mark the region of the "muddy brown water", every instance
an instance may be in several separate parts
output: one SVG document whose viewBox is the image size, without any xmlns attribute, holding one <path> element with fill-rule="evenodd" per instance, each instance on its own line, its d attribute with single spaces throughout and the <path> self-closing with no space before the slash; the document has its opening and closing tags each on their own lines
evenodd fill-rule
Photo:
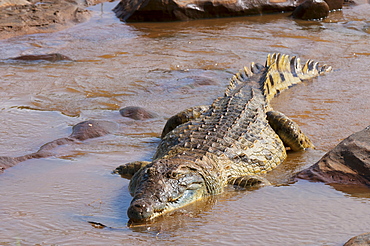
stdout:
<svg viewBox="0 0 370 246">
<path fill-rule="evenodd" d="M 313 164 L 325 153 L 350 134 L 370 125 L 370 4 L 347 7 L 342 12 L 334 12 L 323 22 L 302 22 L 286 18 L 288 14 L 169 23 L 148 23 L 126 24 L 119 22 L 110 11 L 116 3 L 106 3 L 92 8 L 94 15 L 90 21 L 58 33 L 28 35 L 0 41 L 0 59 L 30 54 L 54 53 L 58 52 L 77 60 L 73 62 L 50 63 L 44 62 L 24 63 L 4 61 L 0 63 L 0 156 L 19 156 L 36 151 L 44 143 L 70 134 L 72 125 L 87 119 L 108 119 L 119 123 L 119 130 L 114 134 L 86 141 L 82 144 L 57 148 L 56 157 L 22 162 L 0 175 L 0 245 L 258 245 L 341 245 L 352 236 L 370 231 L 370 192 L 366 189 L 354 189 L 350 187 L 337 187 L 303 181 L 287 185 L 286 179 L 298 170 Z M 231 74 L 253 61 L 263 62 L 267 54 L 273 52 L 285 53 L 333 65 L 334 72 L 310 82 L 306 82 L 283 92 L 273 100 L 273 106 L 297 121 L 316 145 L 316 150 L 292 154 L 270 177 L 275 185 L 252 191 L 237 191 L 229 190 L 222 195 L 210 198 L 178 211 L 151 224 L 128 228 L 126 211 L 131 199 L 127 189 L 128 181 L 110 173 L 117 165 L 136 160 L 150 160 L 159 141 L 159 136 L 166 119 L 177 112 L 192 106 L 208 104 L 223 91 Z M 158 114 L 157 118 L 145 121 L 137 121 L 121 117 L 117 109 L 125 106 L 142 106 Z M 94 228 L 88 221 L 103 223 L 111 228 Z"/>
</svg>

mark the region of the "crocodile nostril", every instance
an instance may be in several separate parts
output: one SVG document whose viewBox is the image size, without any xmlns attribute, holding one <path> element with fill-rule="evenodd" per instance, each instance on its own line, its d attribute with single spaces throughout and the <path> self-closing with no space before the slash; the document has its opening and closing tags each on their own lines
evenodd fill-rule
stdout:
<svg viewBox="0 0 370 246">
<path fill-rule="evenodd" d="M 151 207 L 148 203 L 141 199 L 135 201 L 133 201 L 128 209 L 127 213 L 129 218 L 133 220 L 144 220 L 149 218 L 153 215 L 153 211 L 152 206 Z"/>
</svg>

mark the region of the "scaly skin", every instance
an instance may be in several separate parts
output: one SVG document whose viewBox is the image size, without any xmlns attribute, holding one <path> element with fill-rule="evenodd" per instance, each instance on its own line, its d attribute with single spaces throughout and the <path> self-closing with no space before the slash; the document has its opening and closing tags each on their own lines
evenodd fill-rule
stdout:
<svg viewBox="0 0 370 246">
<path fill-rule="evenodd" d="M 128 210 L 128 217 L 135 222 L 142 222 L 156 217 L 162 214 L 184 206 L 208 195 L 220 194 L 228 184 L 244 187 L 262 185 L 268 183 L 261 175 L 276 167 L 286 158 L 286 152 L 284 144 L 289 146 L 292 150 L 300 150 L 313 147 L 312 143 L 300 130 L 297 124 L 282 114 L 272 111 L 269 101 L 279 92 L 303 80 L 311 79 L 323 73 L 330 71 L 331 67 L 323 66 L 320 71 L 317 63 L 308 61 L 302 69 L 298 58 L 275 54 L 268 56 L 265 66 L 252 63 L 251 68 L 246 68 L 232 77 L 224 96 L 215 100 L 211 106 L 196 107 L 182 112 L 170 118 L 163 130 L 162 138 L 152 162 L 139 162 L 129 163 L 116 169 L 116 172 L 127 178 L 134 173 L 129 186 L 133 199 Z"/>
</svg>

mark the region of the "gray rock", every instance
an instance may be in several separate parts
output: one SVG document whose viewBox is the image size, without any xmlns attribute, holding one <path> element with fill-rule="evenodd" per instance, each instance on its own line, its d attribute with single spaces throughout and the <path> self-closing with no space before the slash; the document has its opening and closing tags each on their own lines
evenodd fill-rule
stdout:
<svg viewBox="0 0 370 246">
<path fill-rule="evenodd" d="M 61 61 L 65 60 L 72 61 L 72 59 L 66 56 L 59 53 L 52 53 L 50 54 L 31 55 L 24 55 L 12 58 L 10 58 L 11 60 L 24 61 L 42 61 L 40 60 L 54 62 Z"/>
<path fill-rule="evenodd" d="M 81 141 L 86 140 L 92 138 L 100 137 L 114 132 L 118 129 L 118 125 L 114 122 L 110 121 L 98 120 L 87 120 L 89 121 L 84 121 L 77 124 L 72 128 L 72 133 L 70 137 Z"/>
<path fill-rule="evenodd" d="M 78 142 L 93 138 L 101 137 L 114 132 L 118 129 L 118 125 L 114 122 L 101 120 L 87 120 L 79 123 L 72 127 L 72 134 L 68 137 L 56 139 L 41 146 L 37 152 L 17 157 L 0 156 L 0 173 L 4 172 L 4 170 L 13 166 L 21 162 L 31 159 L 36 159 L 50 157 L 55 155 L 54 150 L 60 146 L 69 144 L 73 144 Z"/>
<path fill-rule="evenodd" d="M 124 117 L 133 118 L 131 119 L 138 120 L 144 120 L 153 118 L 157 117 L 157 115 L 143 108 L 135 106 L 129 106 L 119 110 L 120 114 Z"/>
<path fill-rule="evenodd" d="M 350 184 L 370 186 L 370 125 L 363 130 L 353 134 L 341 142 L 332 150 L 326 154 L 314 165 L 302 171 L 296 175 L 296 178 L 304 179 L 314 181 L 323 182 L 329 184 Z"/>
</svg>

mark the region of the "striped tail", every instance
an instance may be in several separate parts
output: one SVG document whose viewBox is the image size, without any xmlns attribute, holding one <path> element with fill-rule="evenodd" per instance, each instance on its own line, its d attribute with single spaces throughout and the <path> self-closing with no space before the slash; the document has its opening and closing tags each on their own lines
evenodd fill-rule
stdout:
<svg viewBox="0 0 370 246">
<path fill-rule="evenodd" d="M 267 101 L 269 101 L 277 94 L 281 91 L 288 88 L 293 85 L 299 83 L 303 81 L 312 79 L 320 75 L 322 75 L 332 70 L 331 66 L 323 65 L 320 69 L 318 62 L 314 62 L 313 60 L 309 60 L 305 63 L 303 67 L 301 66 L 300 59 L 294 56 L 290 58 L 288 55 L 274 54 L 269 54 L 267 58 L 265 66 L 266 70 L 260 81 L 260 85 L 264 95 L 265 95 Z"/>
<path fill-rule="evenodd" d="M 226 95 L 230 95 L 235 89 L 249 81 L 253 81 L 258 80 L 259 86 L 268 102 L 277 94 L 283 90 L 288 88 L 293 85 L 303 81 L 312 79 L 320 75 L 322 75 L 332 70 L 331 66 L 324 65 L 319 67 L 318 63 L 311 60 L 309 60 L 302 66 L 300 62 L 300 59 L 294 56 L 290 57 L 287 55 L 273 53 L 275 54 L 268 54 L 265 66 L 258 64 L 252 63 L 250 68 L 246 67 L 231 78 L 229 86 L 226 91 Z"/>
</svg>

